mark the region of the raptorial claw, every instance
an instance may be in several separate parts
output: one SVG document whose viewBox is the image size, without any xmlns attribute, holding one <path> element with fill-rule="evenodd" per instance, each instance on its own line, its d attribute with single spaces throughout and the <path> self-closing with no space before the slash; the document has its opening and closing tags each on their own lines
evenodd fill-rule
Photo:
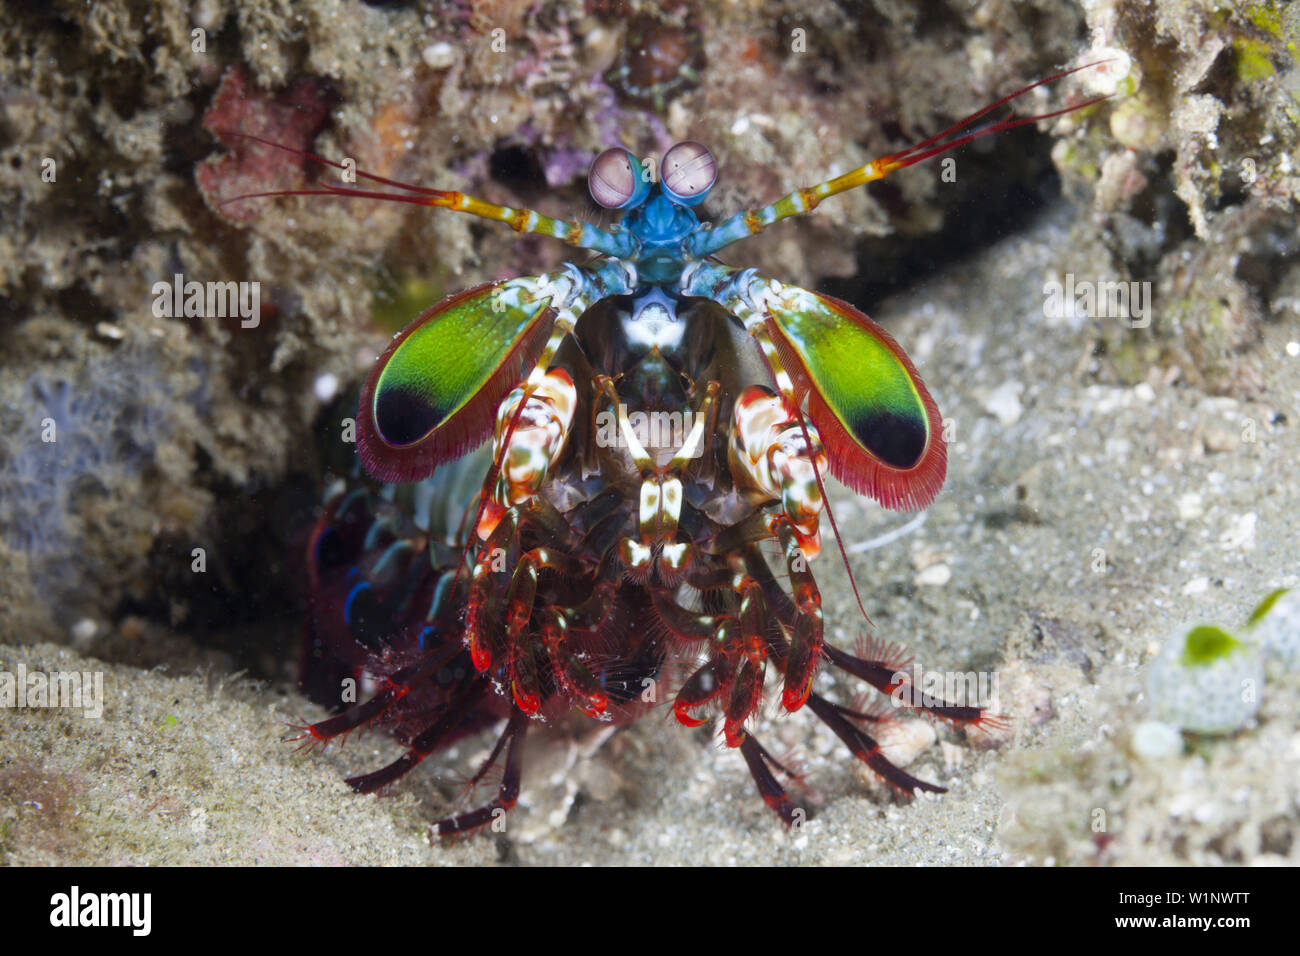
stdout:
<svg viewBox="0 0 1300 956">
<path fill-rule="evenodd" d="M 824 504 L 814 468 L 826 471 L 827 459 L 815 428 L 807 428 L 813 445 L 810 449 L 799 421 L 781 397 L 760 386 L 749 386 L 736 402 L 729 454 L 732 474 L 760 500 L 780 500 L 782 510 L 800 537 L 800 545 L 807 560 L 814 560 L 820 552 L 819 520 Z"/>
<path fill-rule="evenodd" d="M 562 368 L 554 368 L 545 373 L 540 384 L 529 395 L 523 387 L 514 389 L 498 407 L 495 435 L 496 458 L 502 463 L 490 505 L 484 508 L 477 529 L 481 539 L 487 538 L 507 508 L 529 502 L 541 489 L 553 465 L 563 451 L 572 427 L 577 396 L 571 375 Z"/>
</svg>

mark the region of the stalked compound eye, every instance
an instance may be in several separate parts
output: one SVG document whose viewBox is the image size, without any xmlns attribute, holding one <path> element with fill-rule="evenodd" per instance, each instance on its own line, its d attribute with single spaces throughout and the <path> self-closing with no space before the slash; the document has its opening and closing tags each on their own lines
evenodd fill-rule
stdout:
<svg viewBox="0 0 1300 956">
<path fill-rule="evenodd" d="M 607 209 L 630 209 L 642 203 L 650 191 L 649 178 L 639 160 L 627 150 L 620 147 L 614 147 L 601 152 L 593 162 L 589 175 L 589 190 L 596 203 Z"/>
<path fill-rule="evenodd" d="M 717 168 L 715 158 L 708 148 L 695 141 L 683 141 L 672 146 L 664 156 L 661 165 L 661 185 L 663 190 L 673 202 L 686 206 L 697 206 L 705 197 L 717 179 Z"/>
</svg>

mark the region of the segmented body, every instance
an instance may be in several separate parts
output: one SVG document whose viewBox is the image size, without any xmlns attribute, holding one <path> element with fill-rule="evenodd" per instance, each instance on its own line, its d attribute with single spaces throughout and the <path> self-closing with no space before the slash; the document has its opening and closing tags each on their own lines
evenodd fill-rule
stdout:
<svg viewBox="0 0 1300 956">
<path fill-rule="evenodd" d="M 575 705 L 594 718 L 628 722 L 667 701 L 685 724 L 697 725 L 711 703 L 722 709 L 726 737 L 768 778 L 775 765 L 744 727 L 759 705 L 766 670 L 786 671 L 793 635 L 809 668 L 821 636 L 820 600 L 806 562 L 817 552 L 817 487 L 803 462 L 804 440 L 768 391 L 747 389 L 734 318 L 710 302 L 685 300 L 651 286 L 638 294 L 606 299 L 585 312 L 554 366 L 594 386 L 575 409 L 563 455 L 547 465 L 544 480 L 524 494 L 503 479 L 479 521 L 472 573 L 462 573 L 460 554 L 419 529 L 397 506 L 359 488 L 339 496 L 322 519 L 312 551 L 316 601 L 308 653 L 308 686 L 321 701 L 335 701 L 341 681 L 361 670 L 388 683 L 369 704 L 311 728 L 324 740 L 380 715 L 412 749 L 398 764 L 350 781 L 364 792 L 390 783 L 434 749 L 514 713 L 550 721 Z M 738 483 L 730 458 L 748 455 L 754 434 L 783 441 L 791 505 L 803 528 L 771 503 L 781 493 L 779 464 L 774 479 Z M 475 828 L 512 803 L 517 783 L 508 761 L 505 792 L 482 809 L 441 822 L 444 834 Z M 645 473 L 663 477 L 650 485 L 679 506 L 647 508 Z M 765 783 L 765 794 L 788 821 L 796 813 L 779 786 Z M 776 538 L 784 557 L 774 573 L 760 543 Z M 508 721 L 505 739 L 513 746 L 524 725 Z M 894 770 L 897 785 L 931 787 Z M 508 421 L 518 396 L 502 403 L 499 421 Z M 537 476 L 528 454 L 516 478 Z M 797 582 L 800 605 L 777 576 Z M 543 428 L 552 405 L 538 403 Z"/>
<path fill-rule="evenodd" d="M 529 727 L 575 708 L 597 720 L 629 721 L 662 704 L 691 727 L 717 713 L 726 744 L 740 750 L 764 800 L 789 824 L 801 818 L 779 778 L 791 774 L 758 742 L 751 728 L 768 683 L 779 683 L 786 711 L 808 707 L 862 760 L 899 791 L 942 790 L 890 764 L 873 733 L 888 711 L 850 709 L 812 692 L 813 678 L 824 663 L 861 679 L 900 706 L 966 726 L 987 727 L 998 720 L 975 705 L 924 698 L 909 682 L 900 652 L 877 640 L 861 658 L 828 645 L 811 563 L 820 553 L 826 470 L 888 507 L 924 508 L 943 484 L 946 456 L 937 408 L 911 362 L 892 337 L 849 304 L 715 261 L 711 253 L 825 199 L 983 135 L 1046 117 L 1012 118 L 963 134 L 962 127 L 1023 90 L 921 144 L 713 225 L 693 213 L 717 177 L 713 155 L 697 143 L 680 143 L 664 154 L 657 183 L 625 149 L 606 150 L 593 165 L 590 191 L 599 204 L 628 212 L 620 225 L 604 230 L 358 173 L 399 193 L 325 184 L 299 193 L 394 200 L 450 208 L 564 240 L 599 254 L 585 265 L 472 288 L 435 305 L 392 341 L 364 385 L 357 419 L 361 461 L 374 478 L 399 483 L 424 479 L 442 465 L 442 484 L 411 501 L 417 512 L 441 512 L 444 520 L 417 522 L 373 490 L 353 489 L 333 499 L 319 522 L 311 550 L 313 600 L 303 684 L 320 701 L 337 705 L 340 686 L 364 673 L 378 682 L 371 698 L 307 729 L 322 742 L 376 719 L 390 726 L 409 749 L 394 764 L 350 780 L 358 791 L 376 791 L 467 732 L 505 721 L 496 747 L 474 780 L 503 764 L 498 794 L 485 805 L 435 824 L 442 835 L 476 829 L 515 804 L 523 771 L 521 742 Z M 492 436 L 478 495 L 452 492 L 470 467 L 466 453 Z"/>
</svg>

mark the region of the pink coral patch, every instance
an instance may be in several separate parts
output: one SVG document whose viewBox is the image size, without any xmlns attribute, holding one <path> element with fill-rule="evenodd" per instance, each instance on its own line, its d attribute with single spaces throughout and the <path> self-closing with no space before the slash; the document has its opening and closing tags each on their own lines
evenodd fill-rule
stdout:
<svg viewBox="0 0 1300 956">
<path fill-rule="evenodd" d="M 306 160 L 229 133 L 259 136 L 298 150 L 306 150 L 325 125 L 333 101 L 326 85 L 318 79 L 302 77 L 279 91 L 260 91 L 248 78 L 242 66 L 227 70 L 203 119 L 203 127 L 212 132 L 231 152 L 202 162 L 196 171 L 197 182 L 209 206 L 230 222 L 244 223 L 257 219 L 264 204 L 253 201 L 217 205 L 236 196 L 302 187 L 307 184 Z"/>
</svg>

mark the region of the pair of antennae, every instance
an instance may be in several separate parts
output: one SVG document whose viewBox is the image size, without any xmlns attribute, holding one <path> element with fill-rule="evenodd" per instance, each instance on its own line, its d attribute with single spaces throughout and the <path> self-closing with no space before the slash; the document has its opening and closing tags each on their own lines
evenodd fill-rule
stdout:
<svg viewBox="0 0 1300 956">
<path fill-rule="evenodd" d="M 1100 60 L 1054 74 L 1010 93 L 931 137 L 898 152 L 881 157 L 840 176 L 795 191 L 769 205 L 737 213 L 711 229 L 698 232 L 687 240 L 686 253 L 694 259 L 710 255 L 779 221 L 809 212 L 826 198 L 885 177 L 891 173 L 983 137 L 1083 109 L 1110 97 L 1103 95 L 1047 113 L 1018 117 L 1014 113 L 1003 119 L 968 131 L 967 126 L 1035 89 L 1075 73 L 1110 61 Z M 252 134 L 217 129 L 218 137 L 256 142 L 354 175 L 361 180 L 388 187 L 398 192 L 367 189 L 321 181 L 317 187 L 252 193 L 221 201 L 219 206 L 252 199 L 288 196 L 325 196 L 397 202 L 442 208 L 508 224 L 518 232 L 554 237 L 578 248 L 624 258 L 634 256 L 640 243 L 619 225 L 606 230 L 589 223 L 553 219 L 526 208 L 519 209 L 487 202 L 457 191 L 445 191 L 386 178 Z"/>
</svg>

